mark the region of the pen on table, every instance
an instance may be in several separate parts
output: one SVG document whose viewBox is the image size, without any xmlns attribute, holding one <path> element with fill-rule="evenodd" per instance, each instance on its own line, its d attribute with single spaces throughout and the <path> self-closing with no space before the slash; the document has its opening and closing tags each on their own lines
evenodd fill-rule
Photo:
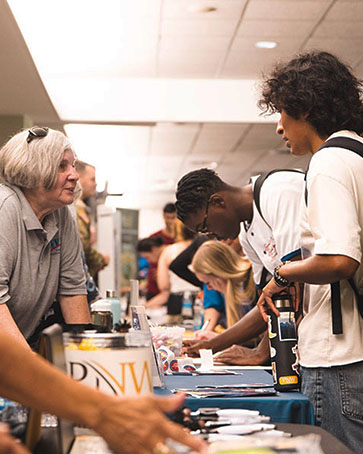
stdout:
<svg viewBox="0 0 363 454">
<path fill-rule="evenodd" d="M 205 331 L 208 326 L 210 322 L 210 319 L 207 319 L 204 323 L 200 330 L 201 331 Z"/>
</svg>

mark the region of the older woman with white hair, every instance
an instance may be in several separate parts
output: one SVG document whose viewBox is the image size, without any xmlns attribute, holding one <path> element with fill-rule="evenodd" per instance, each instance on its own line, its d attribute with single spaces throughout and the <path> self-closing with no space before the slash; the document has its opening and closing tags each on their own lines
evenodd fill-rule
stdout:
<svg viewBox="0 0 363 454">
<path fill-rule="evenodd" d="M 3 147 L 0 152 L 0 175 L 3 184 L 0 185 L 0 275 L 0 329 L 7 332 L 23 344 L 34 332 L 40 320 L 57 296 L 66 324 L 90 323 L 90 316 L 86 297 L 85 276 L 81 261 L 81 245 L 76 224 L 67 206 L 73 202 L 78 176 L 74 167 L 75 154 L 69 141 L 63 133 L 48 128 L 35 127 L 16 134 Z"/>
</svg>

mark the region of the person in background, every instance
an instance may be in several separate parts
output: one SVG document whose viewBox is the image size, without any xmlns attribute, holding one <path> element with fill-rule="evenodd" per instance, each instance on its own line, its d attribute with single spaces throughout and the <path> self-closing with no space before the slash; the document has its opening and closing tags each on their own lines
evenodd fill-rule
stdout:
<svg viewBox="0 0 363 454">
<path fill-rule="evenodd" d="M 267 112 L 278 112 L 280 116 L 277 131 L 285 141 L 291 153 L 298 156 L 312 154 L 306 177 L 306 198 L 303 210 L 301 226 L 301 243 L 303 260 L 283 263 L 275 268 L 273 279 L 264 287 L 258 304 L 265 319 L 267 308 L 279 313 L 271 300 L 272 295 L 280 292 L 292 282 L 304 283 L 304 317 L 299 327 L 299 338 L 298 342 L 303 391 L 310 399 L 314 407 L 316 424 L 320 425 L 342 441 L 355 453 L 362 452 L 363 434 L 363 270 L 362 262 L 363 240 L 363 140 L 361 136 L 363 129 L 363 82 L 355 77 L 347 66 L 329 52 L 313 51 L 298 56 L 285 64 L 277 65 L 263 83 L 260 105 Z"/>
<path fill-rule="evenodd" d="M 106 254 L 102 254 L 93 247 L 93 229 L 90 216 L 90 210 L 85 201 L 96 194 L 96 174 L 95 167 L 85 162 L 77 160 L 76 163 L 76 169 L 79 175 L 79 180 L 82 190 L 81 196 L 76 201 L 77 222 L 85 256 L 86 263 L 90 274 L 97 283 L 97 274 L 109 264 L 109 256 Z"/>
<path fill-rule="evenodd" d="M 239 255 L 229 246 L 220 242 L 214 241 L 209 241 L 202 244 L 194 256 L 192 262 L 191 267 L 199 279 L 207 285 L 208 289 L 213 289 L 219 291 L 225 295 L 227 317 L 227 326 L 230 327 L 235 324 L 247 314 L 254 306 L 256 302 L 256 287 L 253 278 L 252 267 L 248 259 Z M 223 361 L 228 358 L 228 362 L 234 364 L 247 365 L 256 365 L 263 364 L 269 357 L 269 346 L 267 333 L 265 333 L 260 345 L 253 349 L 235 345 L 225 352 L 219 355 L 219 360 Z"/>
<path fill-rule="evenodd" d="M 163 209 L 163 217 L 165 226 L 162 230 L 157 231 L 150 235 L 151 238 L 160 237 L 162 238 L 164 244 L 173 244 L 176 240 L 177 233 L 176 226 L 176 222 L 177 220 L 175 204 L 173 203 L 167 203 Z"/>
<path fill-rule="evenodd" d="M 177 217 L 192 230 L 222 240 L 240 238 L 243 250 L 253 267 L 254 278 L 258 288 L 263 287 L 266 276 L 272 276 L 275 267 L 288 259 L 293 260 L 300 257 L 300 213 L 304 190 L 304 174 L 290 171 L 279 171 L 268 176 L 262 186 L 260 193 L 260 212 L 254 201 L 254 190 L 257 177 L 252 178 L 252 182 L 242 187 L 231 186 L 220 179 L 212 169 L 200 169 L 188 173 L 178 182 L 176 196 Z M 266 325 L 256 306 L 237 323 L 213 339 L 200 341 L 189 341 L 188 354 L 197 354 L 200 348 L 211 349 L 215 352 L 225 349 L 234 344 L 241 344 L 265 331 Z"/>
<path fill-rule="evenodd" d="M 166 246 L 159 258 L 157 270 L 157 281 L 160 293 L 148 301 L 146 305 L 147 308 L 153 308 L 165 305 L 167 306 L 167 312 L 170 317 L 179 316 L 181 312 L 184 291 L 189 291 L 192 293 L 198 293 L 199 287 L 189 283 L 187 280 L 182 279 L 172 272 L 169 268 L 170 263 L 183 251 L 191 244 L 195 234 L 188 229 L 178 221 L 180 232 L 178 236 L 181 240 L 173 244 Z"/>
<path fill-rule="evenodd" d="M 138 241 L 137 248 L 139 255 L 147 260 L 149 264 L 147 277 L 146 298 L 147 301 L 155 297 L 159 293 L 159 289 L 157 285 L 156 278 L 156 273 L 158 261 L 161 254 L 166 245 L 164 245 L 161 237 L 156 237 L 154 238 L 145 238 Z"/>
<path fill-rule="evenodd" d="M 117 397 L 105 394 L 72 379 L 40 357 L 30 352 L 2 330 L 0 334 L 0 354 L 1 360 L 0 395 L 29 407 L 58 416 L 90 428 L 102 436 L 114 452 L 120 454 L 133 454 L 137 453 L 152 454 L 157 452 L 167 454 L 172 452 L 164 443 L 168 438 L 187 445 L 194 451 L 208 452 L 204 442 L 184 431 L 181 426 L 173 423 L 163 413 L 172 413 L 182 405 L 184 398 L 181 394 L 170 397 L 155 397 L 151 395 L 134 397 Z M 0 431 L 0 454 L 27 454 L 28 450 L 15 443 L 13 439 Z"/>
<path fill-rule="evenodd" d="M 28 347 L 27 341 L 36 329 L 41 319 L 57 297 L 66 324 L 90 324 L 90 315 L 86 297 L 85 276 L 81 259 L 82 248 L 77 227 L 68 207 L 73 201 L 78 178 L 78 174 L 75 168 L 75 154 L 68 139 L 63 133 L 43 127 L 35 127 L 20 132 L 11 138 L 0 150 L 0 178 L 5 183 L 0 185 L 0 326 L 0 330 L 9 334 L 17 341 Z"/>
</svg>

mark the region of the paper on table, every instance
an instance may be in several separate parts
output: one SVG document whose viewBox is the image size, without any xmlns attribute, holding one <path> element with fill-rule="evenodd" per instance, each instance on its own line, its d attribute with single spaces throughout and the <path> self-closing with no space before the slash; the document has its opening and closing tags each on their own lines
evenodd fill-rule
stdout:
<svg viewBox="0 0 363 454">
<path fill-rule="evenodd" d="M 207 371 L 211 369 L 213 369 L 214 364 L 213 363 L 213 353 L 211 349 L 201 349 L 199 350 L 201 361 L 201 365 L 199 369 L 199 370 L 203 371 Z"/>
</svg>

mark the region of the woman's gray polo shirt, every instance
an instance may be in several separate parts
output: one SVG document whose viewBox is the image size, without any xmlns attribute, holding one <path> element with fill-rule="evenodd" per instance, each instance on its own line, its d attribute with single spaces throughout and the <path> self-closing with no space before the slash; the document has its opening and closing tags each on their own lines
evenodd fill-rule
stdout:
<svg viewBox="0 0 363 454">
<path fill-rule="evenodd" d="M 43 225 L 39 221 L 20 188 L 8 185 L 0 185 L 0 304 L 6 303 L 17 325 L 26 339 L 33 333 L 41 318 L 53 302 L 57 294 L 64 295 L 77 295 L 86 294 L 85 277 L 81 259 L 81 252 L 82 248 L 77 227 L 68 207 L 58 209 L 44 218 Z"/>
</svg>

